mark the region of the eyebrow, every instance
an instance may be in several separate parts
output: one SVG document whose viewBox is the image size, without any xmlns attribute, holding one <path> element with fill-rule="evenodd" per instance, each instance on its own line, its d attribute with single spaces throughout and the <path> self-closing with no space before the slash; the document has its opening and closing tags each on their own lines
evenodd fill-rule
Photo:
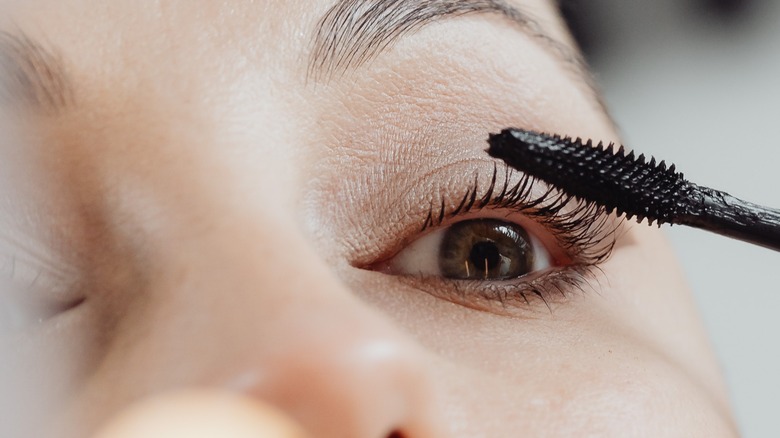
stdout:
<svg viewBox="0 0 780 438">
<path fill-rule="evenodd" d="M 516 25 L 523 32 L 540 41 L 542 45 L 584 81 L 598 98 L 595 85 L 585 61 L 577 52 L 548 34 L 539 23 L 521 9 L 502 0 L 429 0 L 425 1 L 403 0 L 341 0 L 330 8 L 318 23 L 308 73 L 309 77 L 328 80 L 365 64 L 389 48 L 399 39 L 443 18 L 452 18 L 472 14 L 493 14 L 504 17 Z"/>
<path fill-rule="evenodd" d="M 57 112 L 70 105 L 73 99 L 73 92 L 67 72 L 61 59 L 55 52 L 47 49 L 24 34 L 14 34 L 4 31 L 0 31 L 0 105 L 8 107 L 23 107 L 50 112 Z"/>
</svg>

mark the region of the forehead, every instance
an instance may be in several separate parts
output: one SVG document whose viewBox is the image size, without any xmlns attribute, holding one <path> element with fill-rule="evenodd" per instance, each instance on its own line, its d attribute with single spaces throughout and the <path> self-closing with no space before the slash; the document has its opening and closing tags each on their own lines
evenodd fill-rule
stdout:
<svg viewBox="0 0 780 438">
<path fill-rule="evenodd" d="M 317 1 L 172 0 L 166 2 L 119 0 L 105 3 L 92 0 L 54 1 L 54 0 L 34 0 L 15 3 L 5 15 L 7 23 L 0 21 L 0 29 L 19 29 L 46 49 L 56 54 L 68 75 L 69 85 L 80 100 L 94 106 L 120 107 L 150 98 L 163 110 L 168 103 L 180 107 L 183 96 L 198 96 L 191 108 L 233 100 L 268 98 L 258 85 L 271 83 L 275 89 L 287 89 L 296 92 L 309 84 L 310 69 L 317 54 L 322 55 L 323 21 L 339 3 L 352 6 L 343 10 L 340 19 L 349 24 L 342 27 L 343 37 L 336 37 L 336 44 L 348 48 L 357 34 L 344 31 L 344 27 L 357 28 L 349 11 L 365 12 L 367 5 L 418 4 L 418 2 L 384 2 L 380 0 L 317 0 Z M 541 16 L 544 39 L 551 35 L 559 40 L 567 40 L 555 21 L 549 4 L 541 0 L 511 1 L 433 0 L 424 5 L 436 5 L 439 10 L 457 10 L 459 8 L 466 14 L 475 5 L 512 5 L 530 16 Z M 435 48 L 439 51 L 425 56 L 459 58 L 451 53 L 453 48 L 463 56 L 477 38 L 460 39 L 457 43 L 440 37 Z M 393 37 L 371 42 L 375 47 L 391 48 L 401 32 L 390 30 L 385 32 Z M 485 21 L 486 25 L 508 24 L 499 20 Z M 366 62 L 366 51 L 356 56 Z M 334 40 L 325 41 L 324 45 L 332 45 Z M 338 33 L 329 27 L 326 33 Z M 247 95 L 250 90 L 260 95 Z"/>
<path fill-rule="evenodd" d="M 289 68 L 306 61 L 310 55 L 320 19 L 337 4 L 343 4 L 341 20 L 348 22 L 353 19 L 348 11 L 364 12 L 369 8 L 380 10 L 394 8 L 397 4 L 406 5 L 392 13 L 406 14 L 415 8 L 420 16 L 433 9 L 459 11 L 449 15 L 459 15 L 490 5 L 496 9 L 509 5 L 528 12 L 528 16 L 541 16 L 549 22 L 551 6 L 543 0 L 497 0 L 493 1 L 445 0 L 391 2 L 376 0 L 247 1 L 243 0 L 174 0 L 162 2 L 122 0 L 103 2 L 88 0 L 59 1 L 51 0 L 32 0 L 13 3 L 0 21 L 0 28 L 21 27 L 26 33 L 66 52 L 74 65 L 87 69 L 127 75 L 137 72 L 163 73 L 177 68 L 198 65 L 204 74 L 222 70 L 232 60 L 251 64 L 255 71 L 264 67 Z M 553 24 L 542 23 L 548 32 L 561 39 L 566 39 Z M 195 76 L 198 72 L 188 71 L 189 76 Z M 352 41 L 338 41 L 344 46 Z M 380 26 L 375 23 L 365 27 Z M 388 41 L 376 41 L 377 45 Z"/>
<path fill-rule="evenodd" d="M 13 33 L 19 29 L 45 47 L 61 55 L 73 80 L 73 85 L 83 94 L 109 86 L 113 95 L 121 95 L 124 88 L 132 88 L 134 92 L 147 88 L 161 97 L 208 80 L 211 89 L 220 88 L 220 82 L 235 83 L 237 76 L 251 69 L 253 74 L 292 69 L 305 60 L 306 35 L 316 21 L 317 10 L 327 6 L 324 2 L 310 1 L 306 7 L 300 1 L 240 1 L 176 0 L 163 2 L 122 0 L 106 2 L 89 0 L 60 1 L 52 0 L 35 0 L 15 3 L 5 15 L 10 23 L 2 27 Z"/>
<path fill-rule="evenodd" d="M 297 119 L 317 106 L 312 103 L 350 100 L 347 94 L 387 94 L 377 79 L 360 82 L 355 78 L 344 86 L 314 91 L 307 80 L 307 70 L 312 58 L 318 26 L 324 16 L 337 2 L 333 0 L 302 1 L 192 0 L 145 1 L 117 0 L 106 2 L 91 0 L 31 0 L 17 3 L 5 16 L 4 29 L 19 29 L 60 57 L 82 111 L 80 120 L 113 120 L 122 124 L 142 126 L 144 131 L 171 120 L 172 113 L 192 126 L 221 114 L 237 121 L 250 111 L 255 118 L 285 112 L 295 113 Z M 451 32 L 443 37 L 440 30 L 434 31 L 435 38 L 412 37 L 405 40 L 423 41 L 395 52 L 411 51 L 417 55 L 392 62 L 390 68 L 403 77 L 407 88 L 417 82 L 457 82 L 457 86 L 478 86 L 468 76 L 479 77 L 472 54 L 476 47 L 496 50 L 483 56 L 498 64 L 498 59 L 516 57 L 500 47 L 489 47 L 473 27 L 464 32 Z M 537 18 L 547 33 L 566 40 L 548 2 L 541 0 L 515 1 L 508 2 Z M 400 83 L 397 79 L 390 82 L 397 93 L 417 94 L 430 89 L 429 83 L 423 84 L 414 90 L 398 89 Z M 518 35 L 517 28 L 507 31 L 506 20 L 480 20 L 482 26 L 493 26 Z M 471 0 L 434 0 L 425 4 L 453 5 Z M 435 98 L 444 100 L 460 92 L 453 87 Z M 494 69 L 498 80 L 508 85 L 499 69 Z M 371 2 L 346 1 L 360 7 Z M 493 2 L 478 1 L 473 4 L 502 4 L 497 0 Z M 436 64 L 447 64 L 446 68 L 433 69 Z M 196 125 L 203 130 L 209 123 Z"/>
</svg>

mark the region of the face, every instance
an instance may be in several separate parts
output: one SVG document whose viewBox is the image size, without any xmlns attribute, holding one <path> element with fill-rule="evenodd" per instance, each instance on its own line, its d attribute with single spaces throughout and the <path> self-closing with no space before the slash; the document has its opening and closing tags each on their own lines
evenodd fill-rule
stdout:
<svg viewBox="0 0 780 438">
<path fill-rule="evenodd" d="M 218 388 L 271 403 L 315 437 L 476 437 L 529 436 L 717 436 L 735 434 L 720 376 L 674 258 L 658 230 L 610 217 L 585 205 L 556 199 L 543 185 L 505 167 L 485 154 L 487 134 L 511 126 L 608 141 L 619 140 L 589 83 L 572 42 L 550 1 L 431 1 L 415 11 L 412 1 L 243 1 L 27 0 L 5 13 L 3 28 L 9 83 L 3 96 L 0 230 L 6 317 L 2 345 L 12 404 L 51 430 L 44 436 L 86 436 L 130 404 L 158 393 L 183 388 Z"/>
</svg>

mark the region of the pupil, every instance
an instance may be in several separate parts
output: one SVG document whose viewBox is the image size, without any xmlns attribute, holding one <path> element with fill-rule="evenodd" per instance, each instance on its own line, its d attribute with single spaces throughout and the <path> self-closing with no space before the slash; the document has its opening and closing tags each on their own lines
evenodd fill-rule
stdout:
<svg viewBox="0 0 780 438">
<path fill-rule="evenodd" d="M 472 248 L 470 252 L 469 258 L 471 262 L 477 269 L 484 268 L 486 264 L 485 261 L 487 261 L 487 267 L 489 271 L 497 267 L 501 259 L 499 250 L 494 242 L 484 241 L 475 244 Z"/>
</svg>

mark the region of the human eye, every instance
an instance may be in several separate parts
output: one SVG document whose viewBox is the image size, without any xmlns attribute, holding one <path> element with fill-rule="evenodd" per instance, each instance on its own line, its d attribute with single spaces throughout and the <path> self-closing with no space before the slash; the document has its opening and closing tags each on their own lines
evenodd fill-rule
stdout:
<svg viewBox="0 0 780 438">
<path fill-rule="evenodd" d="M 462 220 L 446 227 L 442 227 L 420 238 L 396 255 L 388 264 L 389 271 L 424 276 L 439 276 L 450 279 L 473 280 L 507 280 L 521 277 L 548 268 L 553 260 L 549 251 L 521 225 L 501 219 L 481 219 Z"/>
<path fill-rule="evenodd" d="M 31 329 L 53 317 L 77 306 L 83 302 L 83 298 L 76 293 L 75 273 L 70 267 L 66 267 L 63 263 L 34 250 L 31 245 L 13 245 L 13 240 L 0 233 L 0 334 L 15 333 Z"/>
<path fill-rule="evenodd" d="M 68 197 L 55 197 L 55 189 L 41 174 L 37 161 L 18 152 L 23 149 L 30 150 L 25 143 L 9 145 L 10 142 L 0 145 L 0 338 L 38 330 L 48 325 L 57 316 L 76 308 L 85 301 L 85 266 L 82 262 L 84 252 L 74 231 L 76 223 L 66 207 Z"/>
<path fill-rule="evenodd" d="M 547 305 L 572 293 L 585 290 L 599 271 L 598 265 L 610 256 L 621 221 L 598 207 L 565 195 L 535 179 L 505 168 L 501 172 L 497 163 L 487 185 L 480 186 L 478 174 L 465 193 L 453 198 L 447 191 L 429 212 L 417 236 L 390 257 L 371 268 L 396 277 L 407 283 L 439 297 L 475 308 L 493 310 L 495 306 L 520 305 L 531 306 L 534 299 Z"/>
</svg>

